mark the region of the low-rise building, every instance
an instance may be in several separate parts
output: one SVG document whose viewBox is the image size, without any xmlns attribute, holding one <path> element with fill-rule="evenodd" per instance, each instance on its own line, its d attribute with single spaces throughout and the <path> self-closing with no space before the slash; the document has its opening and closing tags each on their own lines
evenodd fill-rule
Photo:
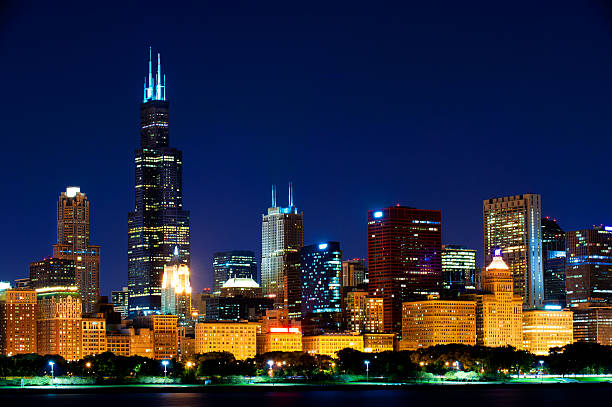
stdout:
<svg viewBox="0 0 612 407">
<path fill-rule="evenodd" d="M 371 333 L 363 333 L 364 352 L 375 353 L 390 351 L 394 351 L 394 346 L 395 334 Z"/>
<path fill-rule="evenodd" d="M 257 349 L 256 344 L 256 335 L 259 324 L 248 322 L 205 322 L 201 323 L 197 323 L 195 329 L 195 353 L 222 352 L 228 352 L 233 354 L 236 359 L 241 360 L 254 357 Z"/>
<path fill-rule="evenodd" d="M 117 356 L 124 356 L 128 357 L 131 356 L 130 343 L 130 334 L 115 333 L 107 334 L 106 340 L 107 342 L 107 351 L 112 353 Z"/>
<path fill-rule="evenodd" d="M 572 310 L 564 309 L 534 309 L 523 311 L 523 349 L 536 355 L 548 355 L 551 347 L 562 347 L 573 342 Z"/>
<path fill-rule="evenodd" d="M 351 333 L 327 333 L 327 334 L 312 336 L 304 336 L 302 339 L 302 345 L 303 351 L 313 355 L 327 355 L 332 357 L 336 357 L 336 353 L 341 350 L 346 348 L 350 348 L 364 352 L 364 341 L 362 335 Z"/>
<path fill-rule="evenodd" d="M 107 351 L 106 332 L 106 321 L 102 314 L 100 314 L 94 317 L 83 317 L 81 321 L 82 349 L 82 357 L 91 355 L 95 355 L 103 353 Z"/>
</svg>

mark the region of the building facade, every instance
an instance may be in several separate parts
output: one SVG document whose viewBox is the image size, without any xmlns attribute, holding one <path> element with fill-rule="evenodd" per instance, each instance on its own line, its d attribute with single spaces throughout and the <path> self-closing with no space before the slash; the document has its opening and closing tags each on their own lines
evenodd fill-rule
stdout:
<svg viewBox="0 0 612 407">
<path fill-rule="evenodd" d="M 256 336 L 259 324 L 255 323 L 245 322 L 241 323 L 237 322 L 209 322 L 205 323 L 197 323 L 195 329 L 195 353 L 220 352 L 228 352 L 233 354 L 236 359 L 241 360 L 254 357 L 257 351 L 256 340 Z"/>
<path fill-rule="evenodd" d="M 541 221 L 542 233 L 543 271 L 544 287 L 544 304 L 557 304 L 563 307 L 566 305 L 566 287 L 565 262 L 566 258 L 565 245 L 565 233 L 553 218 L 544 217 Z"/>
<path fill-rule="evenodd" d="M 169 105 L 165 93 L 165 84 L 162 80 L 160 57 L 158 53 L 158 66 L 156 76 L 153 80 L 151 57 L 149 61 L 149 74 L 145 81 L 144 96 L 140 111 L 141 115 L 140 148 L 135 151 L 135 210 L 128 215 L 128 268 L 129 314 L 133 315 L 154 313 L 161 311 L 161 290 L 164 266 L 172 260 L 175 247 L 178 246 L 181 262 L 186 265 L 190 266 L 190 225 L 189 212 L 183 209 L 182 166 L 182 152 L 169 146 Z"/>
<path fill-rule="evenodd" d="M 89 201 L 86 195 L 80 191 L 80 187 L 67 187 L 66 191 L 61 193 L 57 205 L 57 243 L 53 247 L 53 257 L 74 262 L 76 282 L 82 301 L 84 312 L 89 313 L 94 312 L 96 303 L 100 295 L 100 246 L 90 245 L 89 240 L 90 233 L 89 226 Z"/>
<path fill-rule="evenodd" d="M 476 288 L 476 250 L 469 249 L 463 246 L 457 245 L 443 245 L 441 255 L 443 279 L 443 287 L 446 289 L 463 290 Z"/>
<path fill-rule="evenodd" d="M 229 279 L 240 278 L 248 278 L 258 281 L 257 270 L 257 265 L 254 252 L 243 250 L 233 250 L 235 251 L 219 252 L 213 254 L 213 293 L 218 294 L 223 286 Z"/>
<path fill-rule="evenodd" d="M 81 321 L 82 326 L 81 329 L 81 342 L 82 348 L 81 357 L 92 355 L 97 355 L 107 351 L 106 330 L 106 320 L 101 313 L 95 316 L 83 317 Z"/>
<path fill-rule="evenodd" d="M 365 259 L 359 259 L 358 258 L 354 259 L 346 260 L 342 262 L 342 270 L 341 287 L 344 289 L 348 289 L 362 285 L 366 280 L 366 270 Z"/>
<path fill-rule="evenodd" d="M 368 269 L 369 291 L 371 296 L 383 298 L 384 304 L 384 319 L 385 331 L 399 333 L 401 329 L 402 302 L 421 299 L 429 295 L 438 293 L 442 286 L 441 243 L 441 212 L 436 210 L 423 210 L 398 206 L 368 212 Z"/>
<path fill-rule="evenodd" d="M 523 311 L 523 349 L 538 356 L 548 356 L 550 348 L 557 347 L 562 347 L 573 342 L 573 324 L 572 311 L 567 309 L 563 310 L 558 307 L 549 306 L 548 309 L 536 309 Z"/>
<path fill-rule="evenodd" d="M 0 291 L 0 354 L 10 356 L 20 354 L 28 354 L 37 352 L 36 321 L 36 292 L 33 290 L 7 288 Z"/>
<path fill-rule="evenodd" d="M 612 346 L 612 306 L 602 307 L 595 306 L 584 308 L 571 308 L 574 314 L 573 321 L 573 340 L 595 343 L 607 346 Z"/>
<path fill-rule="evenodd" d="M 122 291 L 111 291 L 111 300 L 113 304 L 115 311 L 119 312 L 124 320 L 128 317 L 128 304 L 129 294 L 128 287 L 122 287 Z"/>
<path fill-rule="evenodd" d="M 161 312 L 164 314 L 176 315 L 182 324 L 191 319 L 191 296 L 190 273 L 189 266 L 181 262 L 177 255 L 172 262 L 164 266 L 164 274 L 162 280 L 161 294 L 162 298 L 162 304 Z M 175 250 L 178 252 L 178 248 Z"/>
<path fill-rule="evenodd" d="M 358 334 L 342 333 L 327 333 L 322 335 L 308 336 L 302 337 L 302 347 L 304 352 L 313 355 L 326 355 L 332 357 L 336 357 L 336 353 L 341 350 L 347 348 L 351 348 L 363 352 L 364 350 L 364 345 L 363 336 Z"/>
<path fill-rule="evenodd" d="M 262 246 L 261 279 L 262 290 L 264 295 L 274 299 L 275 308 L 287 308 L 292 315 L 300 315 L 300 279 L 299 274 L 300 268 L 299 264 L 300 260 L 299 251 L 304 244 L 303 231 L 303 214 L 299 213 L 293 202 L 293 191 L 290 183 L 289 188 L 289 202 L 287 207 L 279 207 L 276 203 L 276 187 L 272 187 L 272 205 L 262 217 Z"/>
<path fill-rule="evenodd" d="M 599 226 L 594 228 L 567 232 L 565 236 L 566 244 L 566 278 L 567 304 L 571 307 L 605 306 L 612 305 L 612 227 Z"/>
<path fill-rule="evenodd" d="M 539 194 L 525 194 L 519 195 L 483 200 L 484 242 L 485 265 L 491 263 L 494 251 L 500 248 L 513 278 L 514 293 L 522 297 L 527 308 L 541 306 L 544 298 L 543 283 L 542 258 L 541 213 L 541 199 Z"/>
<path fill-rule="evenodd" d="M 73 260 L 50 257 L 42 260 L 30 263 L 30 273 L 29 284 L 32 289 L 61 286 L 77 286 L 76 271 L 75 263 Z"/>
</svg>

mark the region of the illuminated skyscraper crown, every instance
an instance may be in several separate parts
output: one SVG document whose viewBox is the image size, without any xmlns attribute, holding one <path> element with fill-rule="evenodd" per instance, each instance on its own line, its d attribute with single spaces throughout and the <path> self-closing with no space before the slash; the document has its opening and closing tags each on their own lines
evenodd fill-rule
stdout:
<svg viewBox="0 0 612 407">
<path fill-rule="evenodd" d="M 166 100 L 165 89 L 165 75 L 162 76 L 161 65 L 161 58 L 158 52 L 157 59 L 157 70 L 155 78 L 153 77 L 152 64 L 152 57 L 151 46 L 150 48 L 149 68 L 148 79 L 145 76 L 144 87 L 144 93 L 143 102 L 154 100 Z"/>
<path fill-rule="evenodd" d="M 486 270 L 507 270 L 509 269 L 507 265 L 504 261 L 501 254 L 501 250 L 500 249 L 496 249 L 494 253 L 493 259 L 489 266 L 486 267 Z"/>
</svg>

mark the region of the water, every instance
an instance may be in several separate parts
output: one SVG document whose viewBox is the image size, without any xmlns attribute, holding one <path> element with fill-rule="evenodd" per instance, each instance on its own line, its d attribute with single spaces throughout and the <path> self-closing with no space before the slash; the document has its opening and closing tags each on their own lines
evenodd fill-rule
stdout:
<svg viewBox="0 0 612 407">
<path fill-rule="evenodd" d="M 43 407 L 73 407 L 146 407 L 161 406 L 192 407 L 196 406 L 243 407 L 398 407 L 416 406 L 420 407 L 437 406 L 462 407 L 498 407 L 513 406 L 526 407 L 569 406 L 576 407 L 587 405 L 607 405 L 612 395 L 612 385 L 581 385 L 551 386 L 547 385 L 503 386 L 494 387 L 474 385 L 470 386 L 420 386 L 403 389 L 373 390 L 360 390 L 274 391 L 250 391 L 244 388 L 226 389 L 222 391 L 195 393 L 142 393 L 108 392 L 100 394 L 0 394 L 0 406 L 24 406 L 35 405 Z"/>
</svg>

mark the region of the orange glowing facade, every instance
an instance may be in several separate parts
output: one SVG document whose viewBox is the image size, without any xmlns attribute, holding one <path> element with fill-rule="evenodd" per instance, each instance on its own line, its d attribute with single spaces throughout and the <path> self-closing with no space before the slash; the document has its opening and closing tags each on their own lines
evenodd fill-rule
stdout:
<svg viewBox="0 0 612 407">
<path fill-rule="evenodd" d="M 255 357 L 257 351 L 256 336 L 260 324 L 248 322 L 207 322 L 205 323 L 197 323 L 195 327 L 195 353 L 222 352 L 228 352 L 233 354 L 236 359 L 240 360 Z"/>
<path fill-rule="evenodd" d="M 191 316 L 191 298 L 190 271 L 188 265 L 174 260 L 172 263 L 164 266 L 164 272 L 162 280 L 161 297 L 162 314 L 177 315 L 180 321 L 187 321 Z"/>
<path fill-rule="evenodd" d="M 0 290 L 0 354 L 9 355 L 36 353 L 36 320 L 35 316 L 36 302 L 36 293 L 34 290 L 10 289 Z"/>
<path fill-rule="evenodd" d="M 82 304 L 78 287 L 50 287 L 37 289 L 36 319 L 37 327 L 37 352 L 41 355 L 59 355 L 70 361 L 80 359 L 82 351 L 82 337 L 81 328 Z"/>
<path fill-rule="evenodd" d="M 364 350 L 364 341 L 362 335 L 347 333 L 327 333 L 327 334 L 312 336 L 304 336 L 302 339 L 302 343 L 303 351 L 313 355 L 327 355 L 331 357 L 336 357 L 336 353 L 341 350 L 347 348 L 351 348 L 363 352 Z"/>
<path fill-rule="evenodd" d="M 107 351 L 106 330 L 106 321 L 102 314 L 99 314 L 94 317 L 83 317 L 81 321 L 81 327 L 82 325 L 81 333 L 82 337 L 81 341 L 82 345 L 82 357 L 92 355 L 97 355 Z"/>
<path fill-rule="evenodd" d="M 573 312 L 567 309 L 563 310 L 534 309 L 523 311 L 523 349 L 536 355 L 545 356 L 549 354 L 549 349 L 553 347 L 562 347 L 573 342 Z"/>
<path fill-rule="evenodd" d="M 289 318 L 289 313 L 287 309 L 266 310 L 266 315 L 262 318 L 262 322 L 256 338 L 257 354 L 280 351 L 287 352 L 302 351 L 302 335 L 300 323 Z"/>
<path fill-rule="evenodd" d="M 384 305 L 383 298 L 369 296 L 366 290 L 353 290 L 346 293 L 343 302 L 343 317 L 345 326 L 348 331 L 363 333 L 363 332 L 378 333 L 384 332 Z"/>
</svg>

